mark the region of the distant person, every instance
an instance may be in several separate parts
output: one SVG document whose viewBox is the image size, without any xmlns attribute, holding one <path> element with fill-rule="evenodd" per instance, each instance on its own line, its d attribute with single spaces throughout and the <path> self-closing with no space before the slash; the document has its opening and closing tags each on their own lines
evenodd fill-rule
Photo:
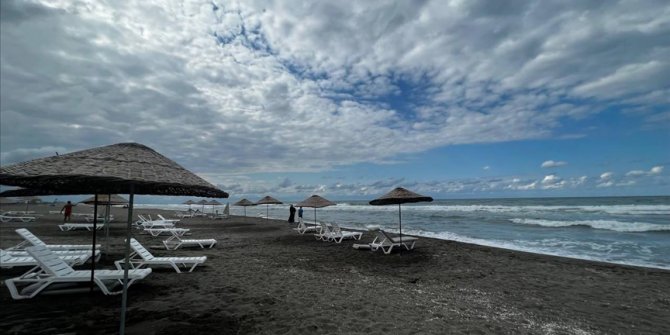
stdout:
<svg viewBox="0 0 670 335">
<path fill-rule="evenodd" d="M 295 221 L 295 214 L 296 210 L 294 206 L 291 203 L 289 210 L 290 214 L 288 220 L 289 223 L 294 223 Z"/>
<path fill-rule="evenodd" d="M 61 213 L 64 213 L 64 221 L 62 222 L 71 221 L 72 208 L 73 206 L 70 201 L 67 201 L 67 202 L 63 207 L 61 210 Z"/>
<path fill-rule="evenodd" d="M 301 206 L 298 211 L 298 216 L 300 221 L 302 221 L 303 215 L 303 210 L 302 206 Z"/>
</svg>

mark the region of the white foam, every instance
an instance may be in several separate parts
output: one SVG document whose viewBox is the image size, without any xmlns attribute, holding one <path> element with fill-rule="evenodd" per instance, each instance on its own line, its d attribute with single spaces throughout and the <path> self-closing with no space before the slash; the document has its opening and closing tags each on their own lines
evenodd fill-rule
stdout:
<svg viewBox="0 0 670 335">
<path fill-rule="evenodd" d="M 620 232 L 640 232 L 663 231 L 670 231 L 670 225 L 655 224 L 642 222 L 626 222 L 611 220 L 588 220 L 566 221 L 535 219 L 519 218 L 514 218 L 509 221 L 519 224 L 534 225 L 549 227 L 560 227 L 581 226 L 585 226 L 598 229 L 610 230 Z"/>
<path fill-rule="evenodd" d="M 567 206 L 563 205 L 549 206 L 532 205 L 526 206 L 486 205 L 462 205 L 432 204 L 430 205 L 415 205 L 403 206 L 402 211 L 423 212 L 442 212 L 446 211 L 455 212 L 480 212 L 503 213 L 526 212 L 597 212 L 611 214 L 654 215 L 670 215 L 670 205 L 605 205 L 583 206 Z M 327 211 L 374 211 L 378 212 L 391 211 L 397 211 L 397 206 L 380 206 L 347 204 L 343 203 L 336 206 L 328 207 L 321 209 Z"/>
</svg>

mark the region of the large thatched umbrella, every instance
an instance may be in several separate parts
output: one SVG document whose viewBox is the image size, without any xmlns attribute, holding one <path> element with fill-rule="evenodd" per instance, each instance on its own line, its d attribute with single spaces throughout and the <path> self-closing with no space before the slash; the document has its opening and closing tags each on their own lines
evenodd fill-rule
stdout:
<svg viewBox="0 0 670 335">
<path fill-rule="evenodd" d="M 125 253 L 125 267 L 120 324 L 120 333 L 125 334 L 125 315 L 127 300 L 127 288 L 133 203 L 135 194 L 176 195 L 227 198 L 228 194 L 218 189 L 206 181 L 150 148 L 136 143 L 122 143 L 113 145 L 85 150 L 63 155 L 37 159 L 0 168 L 0 185 L 7 185 L 46 190 L 52 194 L 109 194 L 114 193 L 129 194 L 129 199 Z"/>
<path fill-rule="evenodd" d="M 401 204 L 406 203 L 425 202 L 429 202 L 433 201 L 433 198 L 428 196 L 423 196 L 413 192 L 401 187 L 398 187 L 386 194 L 374 200 L 370 201 L 370 205 L 385 205 L 398 204 L 399 232 L 400 243 L 402 243 L 402 234 L 401 211 Z"/>
<path fill-rule="evenodd" d="M 254 203 L 245 198 L 242 199 L 232 205 L 239 206 L 243 206 L 244 208 L 244 215 L 246 218 L 246 207 L 251 206 L 256 206 L 256 203 Z"/>
<path fill-rule="evenodd" d="M 259 205 L 262 204 L 266 204 L 266 220 L 270 219 L 269 218 L 269 204 L 282 204 L 282 202 L 270 196 L 266 196 L 255 203 Z"/>
<path fill-rule="evenodd" d="M 316 195 L 313 195 L 295 205 L 298 207 L 314 207 L 314 225 L 317 226 L 316 209 L 319 208 L 336 205 L 336 203 L 330 201 L 320 196 Z"/>
</svg>

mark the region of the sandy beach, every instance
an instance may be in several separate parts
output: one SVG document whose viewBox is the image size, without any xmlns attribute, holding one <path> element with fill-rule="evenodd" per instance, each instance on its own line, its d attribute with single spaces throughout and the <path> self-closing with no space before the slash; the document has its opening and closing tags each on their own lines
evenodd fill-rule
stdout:
<svg viewBox="0 0 670 335">
<path fill-rule="evenodd" d="M 233 217 L 225 220 L 186 218 L 177 226 L 191 229 L 191 238 L 214 238 L 219 241 L 214 249 L 193 248 L 170 251 L 163 249 L 161 239 L 133 230 L 134 236 L 156 256 L 207 256 L 207 262 L 192 273 L 178 274 L 168 268 L 158 268 L 145 279 L 130 287 L 126 331 L 130 334 L 433 334 L 460 333 L 493 334 L 670 334 L 670 271 L 593 262 L 519 252 L 422 237 L 414 251 L 391 255 L 353 249 L 351 240 L 340 244 L 318 241 L 312 235 L 300 235 L 285 221 Z M 117 332 L 121 297 L 101 294 L 41 295 L 33 299 L 14 301 L 4 284 L 0 287 L 0 328 L 6 334 L 111 334 Z M 35 222 L 0 223 L 0 247 L 6 249 L 22 241 L 13 230 L 25 227 L 48 243 L 90 243 L 92 233 L 87 231 L 61 232 L 57 226 L 62 217 L 47 211 L 60 209 L 42 205 L 30 208 L 44 214 Z M 109 254 L 103 256 L 97 268 L 112 269 L 114 260 L 122 259 L 126 209 L 113 208 L 116 219 L 110 231 Z M 27 267 L 0 270 L 1 280 L 21 275 Z M 142 209 L 134 212 L 169 215 L 166 211 Z M 361 242 L 370 242 L 374 237 L 366 231 Z M 3 206 L 2 210 L 21 210 L 22 206 Z M 75 213 L 91 209 L 76 206 Z M 103 233 L 99 233 L 98 242 L 104 243 Z"/>
</svg>

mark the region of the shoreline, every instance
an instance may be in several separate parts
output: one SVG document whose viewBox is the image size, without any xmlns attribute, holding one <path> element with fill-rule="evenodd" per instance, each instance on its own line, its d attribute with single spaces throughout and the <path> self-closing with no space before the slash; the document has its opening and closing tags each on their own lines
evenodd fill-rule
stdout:
<svg viewBox="0 0 670 335">
<path fill-rule="evenodd" d="M 169 269 L 159 269 L 129 288 L 127 334 L 168 334 L 209 332 L 245 334 L 382 333 L 405 334 L 416 333 L 437 334 L 450 333 L 601 334 L 670 333 L 670 293 L 667 289 L 670 274 L 667 270 L 574 259 L 430 238 L 421 238 L 414 251 L 391 255 L 352 249 L 352 243 L 367 243 L 373 239 L 366 231 L 361 242 L 348 240 L 340 244 L 318 241 L 311 236 L 298 234 L 284 221 L 234 217 L 225 220 L 187 219 L 177 225 L 191 229 L 192 238 L 215 238 L 219 241 L 214 249 L 183 249 L 168 251 L 160 247 L 160 240 L 133 230 L 134 236 L 156 256 L 208 256 L 207 262 L 192 273 L 177 274 Z M 117 331 L 120 296 L 105 296 L 100 293 L 39 297 L 14 302 L 3 284 L 0 288 L 0 303 L 6 307 L 0 315 L 0 326 L 10 334 L 44 334 L 58 332 L 103 334 Z M 6 248 L 21 240 L 14 230 L 24 226 L 48 243 L 90 243 L 90 231 L 62 232 L 56 228 L 61 216 L 47 214 L 33 223 L 0 223 L 0 247 Z M 97 268 L 107 268 L 123 254 L 124 223 L 112 223 L 109 254 Z M 0 275 L 1 280 L 21 275 L 20 269 L 2 269 Z M 135 209 L 134 214 L 171 212 L 151 209 Z M 113 208 L 117 221 L 125 216 L 125 209 Z M 48 213 L 50 206 L 41 206 L 40 210 Z M 103 235 L 99 234 L 98 243 L 104 243 Z"/>
</svg>

